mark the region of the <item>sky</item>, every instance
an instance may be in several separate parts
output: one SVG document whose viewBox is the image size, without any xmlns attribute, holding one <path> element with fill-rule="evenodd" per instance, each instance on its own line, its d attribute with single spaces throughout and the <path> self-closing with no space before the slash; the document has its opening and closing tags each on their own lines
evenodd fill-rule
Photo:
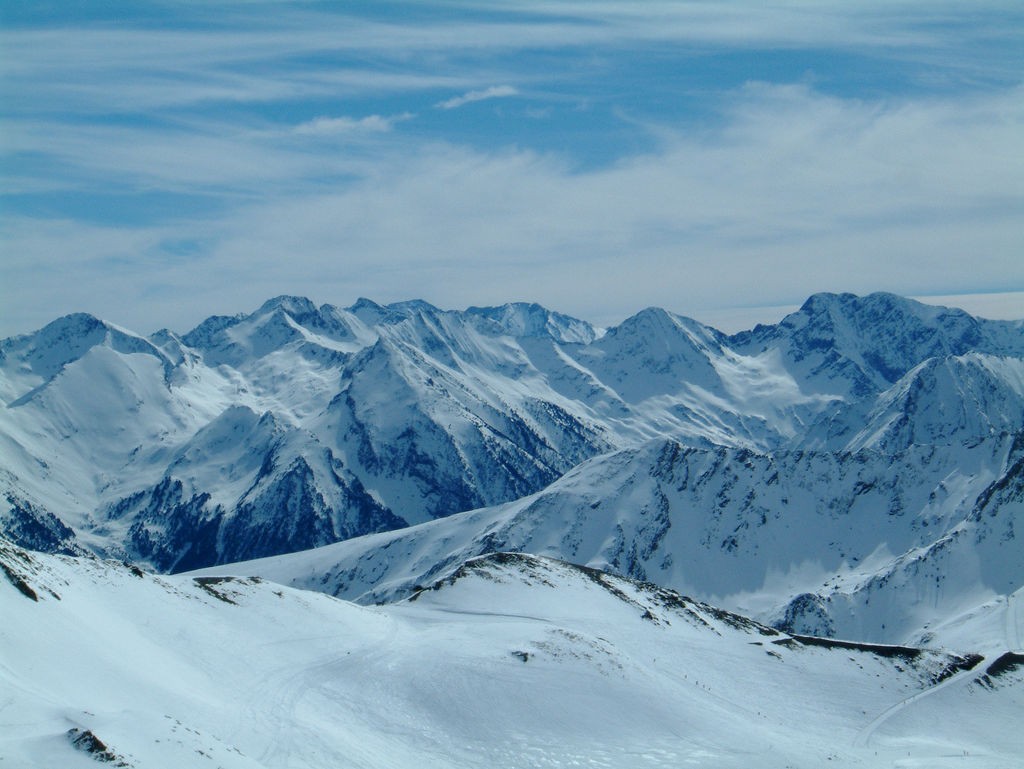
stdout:
<svg viewBox="0 0 1024 769">
<path fill-rule="evenodd" d="M 812 293 L 890 291 L 980 310 L 989 317 L 1024 317 L 1024 6 L 1020 2 L 788 0 L 765 2 L 604 1 L 350 2 L 0 0 L 0 337 L 31 331 L 66 313 L 84 311 L 144 334 L 165 327 L 184 333 L 209 315 L 252 311 L 269 297 L 287 293 L 345 307 L 363 296 L 382 303 L 418 298 L 449 309 L 527 300 L 606 326 L 654 305 L 731 330 L 777 319 Z"/>
</svg>

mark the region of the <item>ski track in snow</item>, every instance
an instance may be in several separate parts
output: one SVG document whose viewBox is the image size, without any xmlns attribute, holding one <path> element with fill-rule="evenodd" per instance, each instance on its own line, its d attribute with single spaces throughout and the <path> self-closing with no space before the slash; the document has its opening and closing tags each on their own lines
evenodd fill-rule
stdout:
<svg viewBox="0 0 1024 769">
<path fill-rule="evenodd" d="M 931 696 L 944 689 L 951 686 L 970 683 L 985 673 L 985 668 L 983 660 L 969 670 L 964 670 L 950 677 L 936 685 L 917 693 L 894 704 L 885 710 L 862 729 L 855 739 L 854 746 L 860 748 L 866 748 L 869 744 L 871 738 L 877 729 L 892 717 L 925 698 Z"/>
<path fill-rule="evenodd" d="M 862 729 L 855 739 L 855 747 L 867 747 L 874 732 L 892 717 L 921 700 L 932 695 L 949 686 L 967 684 L 981 677 L 987 671 L 983 660 L 969 670 L 964 670 L 940 683 L 890 706 Z M 1007 650 L 1012 652 L 1021 653 L 1021 616 L 1019 610 L 1019 600 L 1024 587 L 1007 596 L 1004 608 L 1005 631 Z"/>
<path fill-rule="evenodd" d="M 1006 640 L 1008 651 L 1019 653 L 1023 653 L 1021 642 L 1021 630 L 1022 618 L 1019 611 L 1020 597 L 1024 589 L 1024 587 L 1007 596 L 1005 617 L 1006 621 Z"/>
<path fill-rule="evenodd" d="M 316 742 L 319 738 L 314 729 L 303 726 L 302 719 L 296 717 L 297 706 L 306 694 L 334 677 L 338 670 L 355 665 L 363 666 L 386 656 L 398 634 L 398 622 L 392 618 L 383 637 L 377 641 L 355 650 L 347 647 L 348 638 L 337 636 L 347 646 L 343 652 L 329 654 L 310 664 L 303 664 L 298 667 L 286 666 L 260 684 L 260 690 L 271 694 L 251 703 L 247 720 L 259 718 L 261 714 L 269 714 L 269 718 L 264 717 L 268 738 L 266 747 L 258 757 L 259 761 L 268 766 L 286 766 L 299 741 Z M 269 708 L 264 708 L 262 703 L 270 699 Z M 319 637 L 306 640 L 323 640 Z"/>
<path fill-rule="evenodd" d="M 438 612 L 451 614 L 481 616 L 514 619 L 522 619 L 551 624 L 554 624 L 552 620 L 547 618 L 537 616 L 521 614 L 496 612 L 451 609 L 445 608 L 437 609 Z"/>
</svg>

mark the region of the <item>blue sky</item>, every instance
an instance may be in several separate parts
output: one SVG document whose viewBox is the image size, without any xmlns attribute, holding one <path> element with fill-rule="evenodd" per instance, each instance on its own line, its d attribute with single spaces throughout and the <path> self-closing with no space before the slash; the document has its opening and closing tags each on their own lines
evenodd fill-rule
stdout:
<svg viewBox="0 0 1024 769">
<path fill-rule="evenodd" d="M 384 303 L 418 297 L 447 308 L 528 300 L 599 323 L 613 323 L 651 304 L 727 327 L 799 302 L 815 291 L 891 291 L 914 296 L 986 294 L 989 314 L 1024 315 L 1024 9 L 1018 2 L 540 2 L 20 2 L 0 0 L 0 336 L 29 331 L 66 312 L 88 311 L 138 331 L 187 330 L 209 314 L 250 311 L 271 295 L 290 293 L 345 306 L 363 295 Z"/>
</svg>

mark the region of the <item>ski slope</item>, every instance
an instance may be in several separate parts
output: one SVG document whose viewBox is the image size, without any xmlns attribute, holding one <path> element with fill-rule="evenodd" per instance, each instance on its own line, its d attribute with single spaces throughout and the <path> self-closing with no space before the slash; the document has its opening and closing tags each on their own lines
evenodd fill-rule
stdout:
<svg viewBox="0 0 1024 769">
<path fill-rule="evenodd" d="M 1007 728 L 1023 704 L 1020 685 L 987 688 L 957 686 L 958 678 L 986 665 L 962 653 L 842 644 L 793 637 L 662 589 L 545 559 L 520 555 L 495 555 L 471 560 L 447 579 L 398 604 L 370 608 L 257 580 L 153 576 L 114 562 L 30 554 L 3 543 L 0 582 L 0 766 L 21 769 L 40 766 L 89 767 L 106 755 L 113 765 L 137 767 L 491 767 L 750 767 L 824 766 L 933 765 L 952 749 L 972 755 L 970 766 L 1006 767 L 1024 751 L 1021 731 Z M 898 715 L 929 705 L 929 718 L 896 725 L 897 717 L 871 727 L 878 714 L 910 701 Z M 985 719 L 963 714 L 969 705 Z"/>
</svg>

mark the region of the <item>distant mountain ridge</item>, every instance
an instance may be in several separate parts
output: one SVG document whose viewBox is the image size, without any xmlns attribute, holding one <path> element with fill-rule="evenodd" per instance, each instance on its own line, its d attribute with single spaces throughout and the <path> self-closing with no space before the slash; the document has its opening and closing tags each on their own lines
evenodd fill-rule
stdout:
<svg viewBox="0 0 1024 769">
<path fill-rule="evenodd" d="M 1018 446 L 1024 426 L 1024 322 L 986 320 L 891 295 L 819 294 L 777 324 L 729 336 L 687 318 L 652 307 L 605 331 L 531 303 L 448 312 L 418 300 L 382 306 L 363 298 L 347 309 L 283 295 L 247 315 L 211 317 L 183 336 L 164 330 L 146 338 L 81 313 L 59 319 L 37 332 L 0 341 L 0 501 L 0 530 L 24 546 L 59 552 L 91 551 L 131 560 L 161 571 L 179 571 L 303 550 L 485 508 L 497 515 L 559 497 L 578 467 L 596 492 L 577 487 L 606 529 L 577 535 L 585 508 L 561 507 L 568 530 L 510 527 L 472 532 L 453 519 L 446 552 L 419 551 L 426 573 L 455 553 L 482 554 L 491 544 L 602 565 L 620 573 L 728 597 L 741 588 L 696 579 L 681 531 L 693 529 L 704 555 L 787 569 L 808 558 L 833 565 L 799 584 L 800 594 L 773 593 L 777 621 L 795 631 L 881 625 L 862 609 L 843 609 L 875 575 L 842 572 L 841 560 L 854 556 L 889 574 L 906 552 L 963 552 L 1013 534 L 1019 508 Z M 767 521 L 793 519 L 796 490 L 823 527 L 814 546 L 766 544 Z M 680 495 L 651 469 L 666 450 L 678 458 L 664 467 L 702 481 Z M 1009 567 L 1005 576 L 963 584 L 949 594 L 1008 589 L 1022 576 Z M 891 539 L 863 537 L 856 515 L 886 522 Z M 363 583 L 370 568 L 339 591 L 384 595 L 388 589 Z M 659 536 L 659 493 L 673 510 L 666 533 Z M 629 494 L 606 478 L 652 478 Z M 889 561 L 874 552 L 881 544 L 891 549 Z M 750 578 L 742 591 L 765 590 Z"/>
</svg>

